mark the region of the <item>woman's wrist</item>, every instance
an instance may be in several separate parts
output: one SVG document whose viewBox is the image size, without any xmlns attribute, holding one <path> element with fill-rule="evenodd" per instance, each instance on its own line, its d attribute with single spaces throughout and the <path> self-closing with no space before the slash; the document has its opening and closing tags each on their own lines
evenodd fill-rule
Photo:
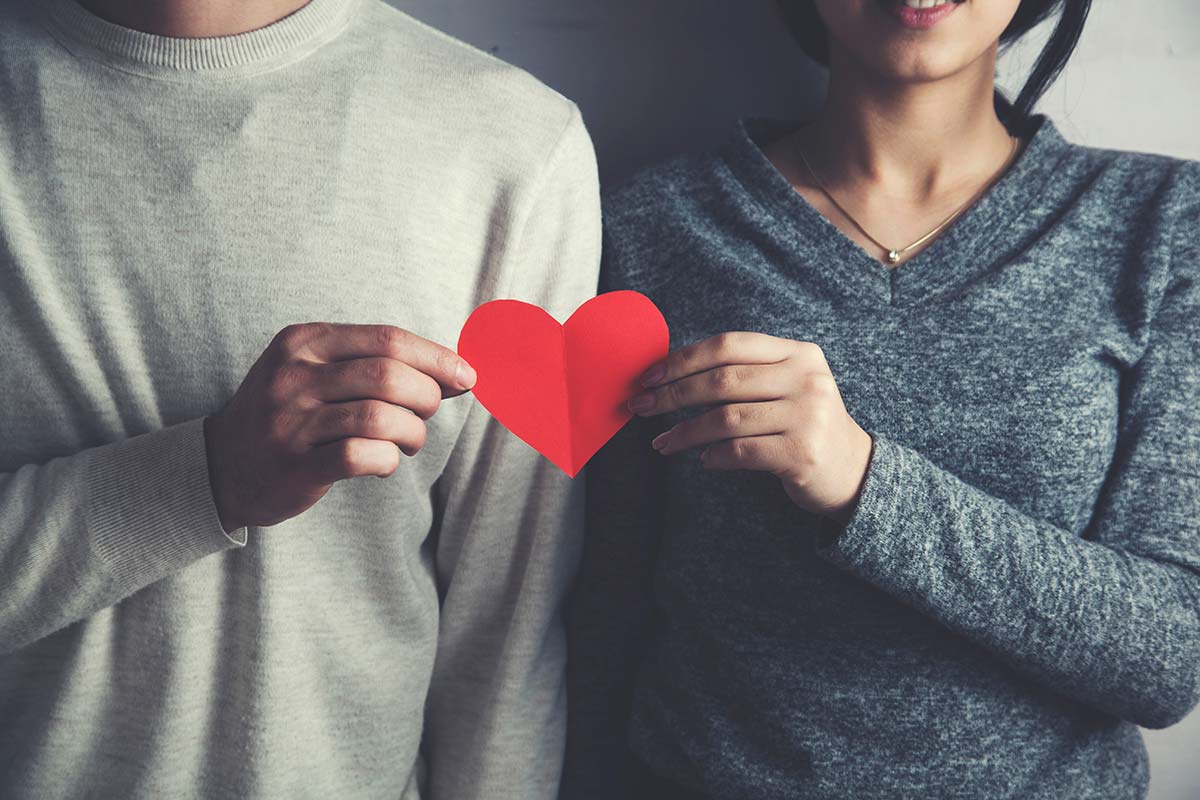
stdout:
<svg viewBox="0 0 1200 800">
<path fill-rule="evenodd" d="M 860 434 L 848 460 L 849 465 L 847 485 L 854 487 L 846 500 L 818 513 L 840 526 L 844 527 L 852 518 L 860 500 L 874 450 L 874 437 L 868 432 L 859 428 Z"/>
</svg>

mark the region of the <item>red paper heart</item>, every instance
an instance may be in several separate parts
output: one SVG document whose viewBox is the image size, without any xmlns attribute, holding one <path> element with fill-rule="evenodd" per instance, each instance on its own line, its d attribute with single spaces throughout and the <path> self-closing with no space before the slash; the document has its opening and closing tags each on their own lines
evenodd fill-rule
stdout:
<svg viewBox="0 0 1200 800">
<path fill-rule="evenodd" d="M 482 305 L 473 312 L 461 331 L 457 350 L 473 367 L 479 376 L 472 393 L 502 425 L 572 476 L 632 417 L 625 403 L 642 389 L 636 378 L 669 353 L 669 334 L 663 315 L 649 299 L 634 291 L 618 291 L 597 296 L 580 306 L 563 325 L 538 306 L 514 300 L 497 300 Z"/>
</svg>

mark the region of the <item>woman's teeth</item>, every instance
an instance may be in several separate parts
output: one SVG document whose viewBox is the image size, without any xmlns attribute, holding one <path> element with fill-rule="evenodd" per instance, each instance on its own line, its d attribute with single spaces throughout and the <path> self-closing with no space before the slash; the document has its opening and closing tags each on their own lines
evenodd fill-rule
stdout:
<svg viewBox="0 0 1200 800">
<path fill-rule="evenodd" d="M 917 9 L 924 9 L 944 5 L 953 1 L 951 0 L 899 0 L 902 4 L 910 8 Z"/>
</svg>

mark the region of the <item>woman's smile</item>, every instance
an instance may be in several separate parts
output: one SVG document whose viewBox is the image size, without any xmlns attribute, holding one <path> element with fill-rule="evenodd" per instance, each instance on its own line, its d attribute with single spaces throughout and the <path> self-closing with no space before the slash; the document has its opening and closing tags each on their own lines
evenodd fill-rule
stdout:
<svg viewBox="0 0 1200 800">
<path fill-rule="evenodd" d="M 926 30 L 932 28 L 956 10 L 960 4 L 952 0 L 879 0 L 880 5 L 906 28 L 916 30 Z"/>
</svg>

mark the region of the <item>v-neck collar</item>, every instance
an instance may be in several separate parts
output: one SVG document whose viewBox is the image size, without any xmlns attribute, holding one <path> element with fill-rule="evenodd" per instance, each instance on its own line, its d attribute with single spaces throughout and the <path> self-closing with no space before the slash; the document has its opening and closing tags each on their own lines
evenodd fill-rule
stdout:
<svg viewBox="0 0 1200 800">
<path fill-rule="evenodd" d="M 745 189 L 783 230 L 812 256 L 812 263 L 805 266 L 820 270 L 849 291 L 873 301 L 896 306 L 912 305 L 960 287 L 1005 262 L 1012 250 L 1004 246 L 1006 233 L 1047 187 L 1057 165 L 1070 146 L 1047 116 L 1034 114 L 1019 133 L 1025 141 L 1022 151 L 1001 177 L 982 196 L 923 251 L 891 269 L 874 258 L 809 203 L 776 168 L 760 147 L 769 137 L 795 128 L 799 123 L 747 118 L 739 122 L 720 155 Z"/>
</svg>

